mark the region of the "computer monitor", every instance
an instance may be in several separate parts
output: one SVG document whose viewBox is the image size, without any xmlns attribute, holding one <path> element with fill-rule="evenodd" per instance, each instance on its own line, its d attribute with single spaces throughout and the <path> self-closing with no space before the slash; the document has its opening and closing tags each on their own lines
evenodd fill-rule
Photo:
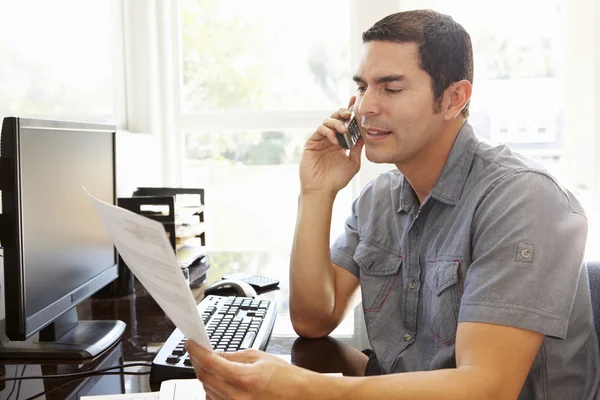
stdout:
<svg viewBox="0 0 600 400">
<path fill-rule="evenodd" d="M 114 126 L 97 124 L 6 117 L 3 121 L 0 142 L 0 186 L 2 202 L 2 213 L 0 217 L 0 240 L 3 250 L 6 322 L 6 335 L 10 340 L 0 348 L 0 358 L 88 358 L 101 353 L 121 337 L 125 327 L 123 321 L 78 321 L 75 306 L 118 277 L 117 254 L 110 237 L 83 188 L 102 200 L 116 205 L 115 152 L 116 130 Z"/>
</svg>

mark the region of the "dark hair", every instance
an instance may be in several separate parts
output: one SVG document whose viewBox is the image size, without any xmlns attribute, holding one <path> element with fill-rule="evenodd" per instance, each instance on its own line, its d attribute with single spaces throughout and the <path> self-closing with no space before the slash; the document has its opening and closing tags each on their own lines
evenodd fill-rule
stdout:
<svg viewBox="0 0 600 400">
<path fill-rule="evenodd" d="M 434 112 L 439 113 L 441 109 L 442 94 L 452 83 L 462 80 L 467 80 L 473 84 L 473 57 L 471 40 L 469 35 L 464 28 L 449 16 L 432 10 L 415 10 L 392 14 L 378 21 L 362 35 L 363 43 L 374 41 L 388 41 L 402 43 L 417 43 L 420 59 L 420 67 L 431 77 L 434 100 Z M 462 111 L 464 118 L 469 117 L 468 102 Z"/>
</svg>

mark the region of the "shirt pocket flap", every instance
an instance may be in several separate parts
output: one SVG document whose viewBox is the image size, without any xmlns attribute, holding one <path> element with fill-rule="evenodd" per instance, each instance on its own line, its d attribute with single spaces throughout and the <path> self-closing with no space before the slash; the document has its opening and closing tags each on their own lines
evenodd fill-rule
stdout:
<svg viewBox="0 0 600 400">
<path fill-rule="evenodd" d="M 460 262 L 456 261 L 451 261 L 449 262 L 440 262 L 436 263 L 437 273 L 437 282 L 435 290 L 435 294 L 438 296 L 446 289 L 458 283 L 459 281 L 459 275 L 458 270 Z"/>
<path fill-rule="evenodd" d="M 402 257 L 395 254 L 392 254 L 378 247 L 364 241 L 361 241 L 357 247 L 356 251 L 353 258 L 360 268 L 362 273 L 366 275 L 379 276 L 385 276 L 397 274 L 402 263 Z"/>
</svg>

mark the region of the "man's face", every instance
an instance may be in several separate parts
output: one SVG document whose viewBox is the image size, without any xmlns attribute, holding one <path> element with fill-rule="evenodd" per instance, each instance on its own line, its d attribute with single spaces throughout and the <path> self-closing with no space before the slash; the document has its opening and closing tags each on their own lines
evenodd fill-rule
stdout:
<svg viewBox="0 0 600 400">
<path fill-rule="evenodd" d="M 420 156 L 424 156 L 442 133 L 444 120 L 442 114 L 434 114 L 434 99 L 429 75 L 419 67 L 418 46 L 413 43 L 399 43 L 379 41 L 371 41 L 363 45 L 360 62 L 354 79 L 358 85 L 354 109 L 361 127 L 361 133 L 365 142 L 366 156 L 370 161 L 378 163 L 390 163 L 398 165 L 409 163 Z"/>
</svg>

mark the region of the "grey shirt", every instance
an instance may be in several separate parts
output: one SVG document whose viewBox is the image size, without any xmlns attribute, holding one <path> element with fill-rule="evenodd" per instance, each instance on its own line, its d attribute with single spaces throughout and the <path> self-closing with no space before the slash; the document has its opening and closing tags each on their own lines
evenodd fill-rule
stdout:
<svg viewBox="0 0 600 400">
<path fill-rule="evenodd" d="M 472 321 L 504 325 L 540 332 L 545 338 L 518 399 L 598 399 L 600 360 L 597 338 L 594 328 L 587 272 L 583 259 L 587 230 L 587 220 L 582 208 L 575 198 L 539 166 L 515 153 L 506 146 L 493 147 L 478 140 L 469 124 L 465 123 L 457 137 L 442 172 L 429 197 L 420 205 L 407 179 L 397 170 L 387 172 L 368 184 L 353 205 L 352 215 L 347 219 L 345 231 L 331 247 L 332 260 L 359 278 L 369 340 L 384 373 L 430 370 L 456 367 L 455 342 L 458 323 Z"/>
</svg>

